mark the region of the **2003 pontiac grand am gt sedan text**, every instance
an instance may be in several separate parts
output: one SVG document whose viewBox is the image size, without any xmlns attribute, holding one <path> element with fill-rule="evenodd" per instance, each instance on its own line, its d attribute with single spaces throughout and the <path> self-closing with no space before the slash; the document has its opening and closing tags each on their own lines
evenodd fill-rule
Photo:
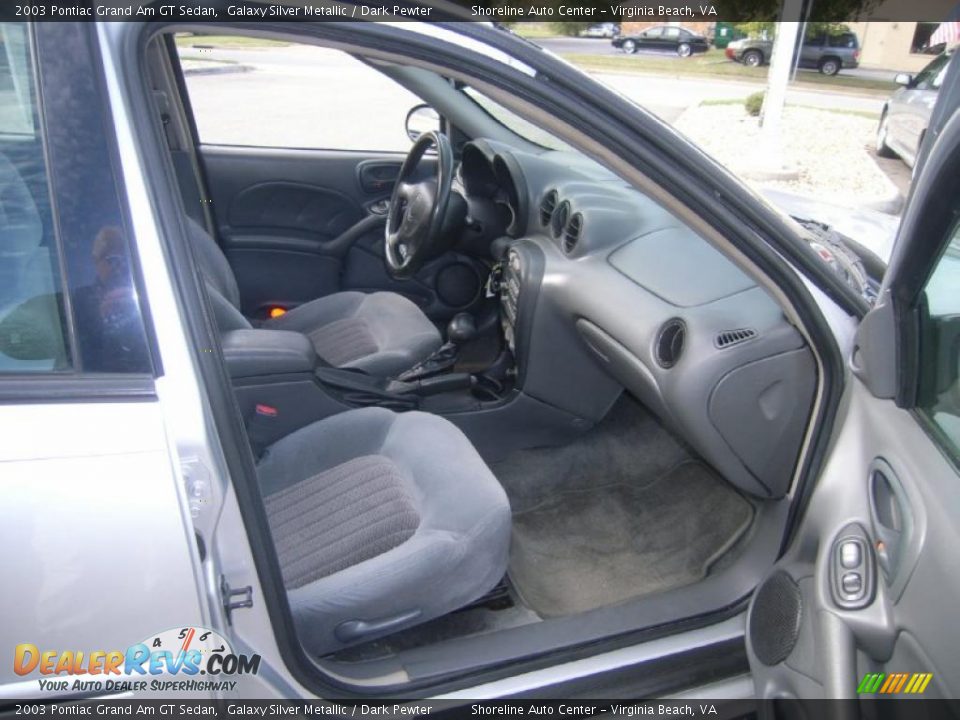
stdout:
<svg viewBox="0 0 960 720">
<path fill-rule="evenodd" d="M 124 648 L 144 642 L 161 654 L 260 656 L 259 672 L 238 679 L 247 697 L 381 696 L 475 700 L 519 694 L 661 696 L 703 686 L 724 697 L 846 697 L 864 673 L 913 667 L 933 673 L 927 697 L 960 693 L 960 661 L 950 632 L 960 575 L 946 572 L 960 542 L 958 327 L 960 140 L 955 57 L 892 254 L 880 257 L 809 215 L 784 216 L 647 112 L 507 31 L 468 23 L 192 23 L 3 23 L 0 72 L 0 254 L 1 538 L 6 548 L 0 648 Z M 241 141 L 256 130 L 263 99 L 184 77 L 175 32 L 269 38 L 301 48 L 316 91 L 299 99 L 318 124 L 352 123 L 343 147 L 315 149 L 213 140 L 204 109 L 226 107 Z M 407 115 L 408 152 L 361 151 L 371 108 Z M 34 673 L 14 674 L 0 665 L 0 695 L 18 699 L 40 694 Z M 324 88 L 348 65 L 363 88 L 359 108 Z"/>
</svg>

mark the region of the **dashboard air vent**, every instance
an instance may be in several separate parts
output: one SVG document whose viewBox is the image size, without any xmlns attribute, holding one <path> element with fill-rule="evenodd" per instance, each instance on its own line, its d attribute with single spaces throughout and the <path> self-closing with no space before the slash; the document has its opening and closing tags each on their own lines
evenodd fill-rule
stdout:
<svg viewBox="0 0 960 720">
<path fill-rule="evenodd" d="M 558 194 L 556 190 L 549 190 L 543 197 L 539 206 L 539 216 L 540 222 L 543 227 L 547 227 L 550 223 L 554 211 L 558 202 Z"/>
<path fill-rule="evenodd" d="M 656 360 L 661 367 L 668 369 L 674 366 L 680 359 L 684 345 L 686 328 L 684 322 L 677 317 L 664 323 L 657 336 L 655 343 L 655 352 Z"/>
<path fill-rule="evenodd" d="M 583 216 L 579 213 L 574 213 L 570 218 L 564 231 L 562 248 L 566 254 L 570 254 L 575 248 L 580 239 L 583 226 Z"/>
<path fill-rule="evenodd" d="M 570 205 L 568 201 L 562 201 L 556 208 L 551 219 L 551 230 L 553 237 L 559 239 L 563 233 L 568 221 L 570 210 Z"/>
<path fill-rule="evenodd" d="M 754 338 L 758 335 L 755 329 L 749 328 L 738 329 L 720 332 L 715 339 L 715 345 L 718 349 L 722 349 L 745 342 Z"/>
</svg>

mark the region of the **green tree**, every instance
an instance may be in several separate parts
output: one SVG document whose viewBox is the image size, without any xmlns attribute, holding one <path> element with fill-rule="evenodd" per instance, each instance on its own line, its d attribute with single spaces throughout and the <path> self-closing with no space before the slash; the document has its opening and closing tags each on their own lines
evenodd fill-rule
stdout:
<svg viewBox="0 0 960 720">
<path fill-rule="evenodd" d="M 746 25 L 769 25 L 781 19 L 782 0 L 716 0 L 714 5 L 720 18 L 728 22 Z M 840 25 L 846 21 L 852 21 L 870 13 L 882 0 L 813 0 L 807 20 L 811 23 L 825 23 L 831 25 Z"/>
<path fill-rule="evenodd" d="M 590 22 L 552 22 L 548 25 L 559 35 L 576 36 L 582 31 L 594 24 Z"/>
</svg>

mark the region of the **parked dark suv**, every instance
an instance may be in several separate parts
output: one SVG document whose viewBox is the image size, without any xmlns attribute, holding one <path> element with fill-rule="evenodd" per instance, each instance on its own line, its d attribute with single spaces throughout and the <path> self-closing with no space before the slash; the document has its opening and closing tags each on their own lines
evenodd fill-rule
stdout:
<svg viewBox="0 0 960 720">
<path fill-rule="evenodd" d="M 838 33 L 819 32 L 807 34 L 800 49 L 799 67 L 817 69 L 825 75 L 835 75 L 843 68 L 856 68 L 859 64 L 860 49 L 858 39 L 853 32 L 846 31 Z M 731 42 L 724 51 L 728 58 L 752 67 L 756 67 L 769 62 L 774 41 L 764 39 L 748 38 Z"/>
</svg>

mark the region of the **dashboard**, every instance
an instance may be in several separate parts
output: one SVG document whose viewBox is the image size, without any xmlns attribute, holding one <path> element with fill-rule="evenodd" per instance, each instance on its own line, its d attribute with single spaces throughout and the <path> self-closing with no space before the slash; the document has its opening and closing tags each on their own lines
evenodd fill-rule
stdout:
<svg viewBox="0 0 960 720">
<path fill-rule="evenodd" d="M 525 153 L 491 141 L 475 140 L 464 147 L 458 178 L 472 221 L 487 224 L 487 235 L 509 237 L 500 292 L 504 333 L 515 354 L 520 391 L 590 424 L 602 418 L 625 388 L 674 430 L 729 481 L 747 493 L 766 498 L 782 497 L 788 490 L 813 403 L 817 377 L 814 355 L 771 296 L 728 258 L 661 205 L 586 158 L 566 152 Z"/>
</svg>

